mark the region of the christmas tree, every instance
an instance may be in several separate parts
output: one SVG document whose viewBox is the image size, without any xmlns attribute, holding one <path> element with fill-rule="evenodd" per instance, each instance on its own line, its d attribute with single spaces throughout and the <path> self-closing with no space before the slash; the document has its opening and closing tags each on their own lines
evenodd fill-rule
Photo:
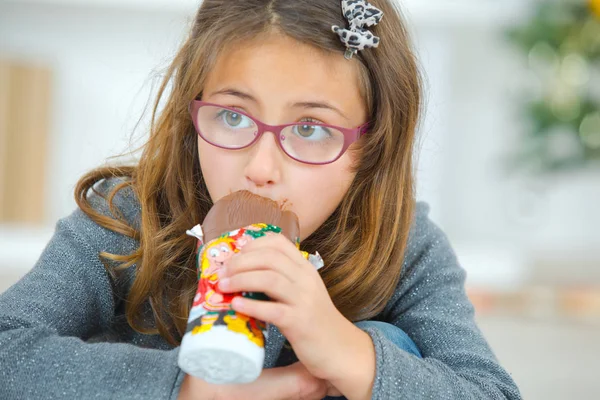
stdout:
<svg viewBox="0 0 600 400">
<path fill-rule="evenodd" d="M 573 168 L 600 161 L 600 0 L 543 0 L 535 3 L 531 17 L 524 25 L 512 27 L 507 31 L 507 38 L 524 52 L 528 65 L 527 85 L 522 88 L 517 103 L 527 123 L 519 148 L 511 159 L 511 167 L 540 173 L 544 173 Z"/>
</svg>

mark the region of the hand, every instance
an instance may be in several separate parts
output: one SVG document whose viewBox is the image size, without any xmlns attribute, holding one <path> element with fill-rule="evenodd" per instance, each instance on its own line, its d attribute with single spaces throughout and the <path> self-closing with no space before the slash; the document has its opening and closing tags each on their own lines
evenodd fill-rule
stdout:
<svg viewBox="0 0 600 400">
<path fill-rule="evenodd" d="M 209 383 L 201 379 L 185 374 L 180 390 L 178 394 L 177 400 L 216 400 L 218 386 Z"/>
<path fill-rule="evenodd" d="M 312 264 L 303 257 L 294 244 L 282 235 L 259 237 L 247 244 L 229 260 L 228 265 L 219 271 L 219 290 L 223 292 L 263 292 L 270 297 L 272 301 L 263 301 L 236 296 L 233 300 L 232 307 L 236 311 L 277 326 L 290 343 L 298 359 L 314 377 L 330 381 L 336 380 L 340 370 L 339 365 L 353 346 L 339 339 L 356 327 L 337 310 L 331 299 L 322 278 Z M 225 282 L 224 277 L 229 278 L 229 283 Z"/>
<path fill-rule="evenodd" d="M 184 378 L 178 400 L 233 400 L 249 398 L 255 400 L 281 400 L 295 398 L 320 400 L 326 396 L 342 396 L 340 392 L 328 382 L 312 376 L 299 361 L 289 366 L 264 369 L 258 379 L 253 382 L 244 384 L 236 384 L 214 385 L 197 378 L 187 375 Z"/>
<path fill-rule="evenodd" d="M 245 384 L 238 384 L 218 385 L 217 390 L 216 400 L 232 400 L 243 399 L 270 400 L 305 399 L 309 400 L 311 399 L 320 400 L 327 396 L 341 396 L 342 394 L 332 385 L 328 381 L 317 378 L 310 374 L 310 373 L 301 362 L 297 362 L 288 366 L 264 369 L 259 377 L 256 381 Z"/>
</svg>

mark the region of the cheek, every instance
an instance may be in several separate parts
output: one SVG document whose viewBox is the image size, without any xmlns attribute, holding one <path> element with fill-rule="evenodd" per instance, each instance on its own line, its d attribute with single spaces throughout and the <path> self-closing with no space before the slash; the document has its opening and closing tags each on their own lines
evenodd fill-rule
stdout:
<svg viewBox="0 0 600 400">
<path fill-rule="evenodd" d="M 294 187 L 295 199 L 293 210 L 297 213 L 300 220 L 301 236 L 301 240 L 307 237 L 320 227 L 333 212 L 341 202 L 354 178 L 354 174 L 348 170 L 348 163 L 343 162 L 322 167 L 297 180 L 297 186 Z"/>
<path fill-rule="evenodd" d="M 220 198 L 228 194 L 228 190 L 232 185 L 236 170 L 235 165 L 229 154 L 224 150 L 219 149 L 207 143 L 199 140 L 198 149 L 198 154 L 201 170 L 210 195 L 213 200 Z"/>
</svg>

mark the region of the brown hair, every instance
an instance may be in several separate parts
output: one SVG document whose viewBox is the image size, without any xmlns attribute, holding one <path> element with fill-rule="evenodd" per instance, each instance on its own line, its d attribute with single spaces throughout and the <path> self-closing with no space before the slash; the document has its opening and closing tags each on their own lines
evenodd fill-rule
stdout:
<svg viewBox="0 0 600 400">
<path fill-rule="evenodd" d="M 77 205 L 99 225 L 139 240 L 140 247 L 132 254 L 119 255 L 102 252 L 99 256 L 122 264 L 115 271 L 135 266 L 135 277 L 127 298 L 126 315 L 131 328 L 149 334 L 159 333 L 173 345 L 178 345 L 185 330 L 190 307 L 197 288 L 194 239 L 186 235 L 186 230 L 201 222 L 212 205 L 200 168 L 197 152 L 197 136 L 187 109 L 189 102 L 201 93 L 205 78 L 225 45 L 235 45 L 244 40 L 256 40 L 262 33 L 277 32 L 313 46 L 326 54 L 342 57 L 346 48 L 331 30 L 332 25 L 347 26 L 338 0 L 204 0 L 196 16 L 189 36 L 178 51 L 161 84 L 153 110 L 149 139 L 144 145 L 139 162 L 132 166 L 104 166 L 91 171 L 81 178 L 75 190 Z M 384 12 L 383 20 L 369 30 L 381 38 L 379 48 L 362 50 L 349 61 L 358 63 L 360 82 L 372 124 L 370 131 L 357 142 L 359 156 L 355 168 L 356 176 L 341 203 L 321 227 L 301 243 L 302 249 L 311 252 L 318 250 L 326 263 L 320 272 L 334 304 L 345 317 L 352 321 L 367 320 L 381 312 L 391 297 L 398 283 L 403 262 L 406 243 L 414 212 L 413 146 L 421 108 L 421 77 L 400 10 L 389 0 L 371 0 L 372 4 Z M 108 195 L 108 202 L 117 220 L 100 214 L 87 201 L 88 190 L 99 180 L 112 177 L 128 177 Z M 139 232 L 122 219 L 112 203 L 114 195 L 125 187 L 132 187 L 142 207 Z M 144 320 L 142 311 L 146 302 L 150 303 L 154 321 Z M 157 108 L 170 82 L 172 87 L 161 113 Z"/>
</svg>

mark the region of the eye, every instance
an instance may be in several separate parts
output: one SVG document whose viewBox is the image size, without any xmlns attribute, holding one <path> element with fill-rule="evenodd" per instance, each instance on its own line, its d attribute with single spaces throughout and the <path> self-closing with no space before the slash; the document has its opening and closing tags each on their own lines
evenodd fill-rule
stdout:
<svg viewBox="0 0 600 400">
<path fill-rule="evenodd" d="M 215 248 L 213 248 L 209 250 L 209 255 L 212 257 L 216 257 L 218 256 L 220 252 L 219 253 L 219 249 Z"/>
<path fill-rule="evenodd" d="M 227 126 L 231 128 L 245 128 L 252 127 L 253 125 L 252 121 L 246 116 L 227 109 L 222 109 L 217 115 L 217 119 L 224 123 Z"/>
<path fill-rule="evenodd" d="M 228 253 L 230 252 L 229 248 L 228 248 L 224 246 L 222 248 L 221 246 L 221 251 L 224 253 Z"/>
<path fill-rule="evenodd" d="M 294 126 L 294 133 L 302 138 L 309 139 L 317 141 L 326 139 L 332 136 L 331 132 L 326 127 L 310 125 L 303 125 L 299 124 L 299 125 Z M 320 123 L 322 122 L 309 118 L 307 122 L 316 123 Z"/>
<path fill-rule="evenodd" d="M 239 125 L 242 119 L 242 115 L 240 114 L 229 112 L 227 112 L 223 115 L 225 115 L 225 121 L 229 124 L 233 126 L 235 126 Z"/>
<path fill-rule="evenodd" d="M 297 126 L 298 132 L 298 134 L 302 136 L 303 137 L 309 137 L 313 135 L 316 129 L 316 127 L 308 125 Z"/>
</svg>

